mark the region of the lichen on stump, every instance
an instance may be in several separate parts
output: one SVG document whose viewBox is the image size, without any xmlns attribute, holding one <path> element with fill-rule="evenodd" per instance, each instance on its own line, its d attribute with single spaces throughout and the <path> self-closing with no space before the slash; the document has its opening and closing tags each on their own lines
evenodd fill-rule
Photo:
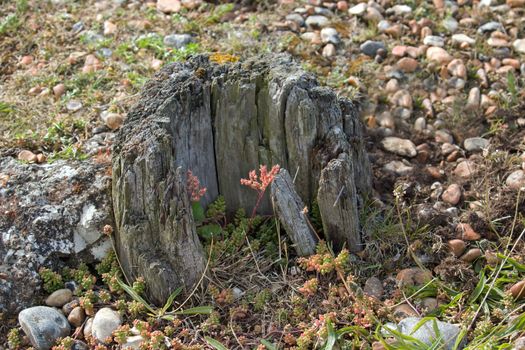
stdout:
<svg viewBox="0 0 525 350">
<path fill-rule="evenodd" d="M 285 224 L 286 219 L 302 217 L 300 213 L 282 212 L 288 210 L 299 210 L 302 203 L 309 207 L 317 200 L 321 214 L 327 237 L 337 243 L 338 248 L 345 246 L 352 251 L 360 250 L 359 224 L 356 215 L 359 198 L 366 195 L 370 188 L 370 169 L 363 142 L 361 125 L 352 102 L 338 97 L 328 88 L 320 87 L 313 76 L 304 72 L 287 54 L 258 57 L 240 62 L 221 65 L 210 62 L 206 56 L 191 57 L 187 62 L 168 65 L 146 84 L 140 100 L 128 116 L 115 141 L 113 157 L 113 198 L 116 226 L 116 248 L 124 271 L 130 279 L 142 276 L 146 279 L 149 297 L 156 303 L 163 303 L 171 292 L 179 286 L 190 288 L 200 279 L 205 266 L 204 252 L 195 231 L 190 203 L 184 188 L 186 172 L 190 170 L 208 190 L 201 201 L 206 206 L 219 195 L 224 196 L 230 214 L 241 208 L 251 213 L 257 193 L 240 184 L 240 180 L 261 164 L 272 165 L 278 164 L 290 174 L 283 185 L 271 191 L 284 205 L 276 212 L 287 228 L 302 227 L 302 234 L 289 233 L 292 240 L 306 237 L 305 242 L 293 242 L 301 255 L 312 254 L 316 240 L 304 225 Z M 267 195 L 258 208 L 260 215 L 273 213 L 270 199 Z M 295 179 L 290 187 L 290 178 Z"/>
</svg>

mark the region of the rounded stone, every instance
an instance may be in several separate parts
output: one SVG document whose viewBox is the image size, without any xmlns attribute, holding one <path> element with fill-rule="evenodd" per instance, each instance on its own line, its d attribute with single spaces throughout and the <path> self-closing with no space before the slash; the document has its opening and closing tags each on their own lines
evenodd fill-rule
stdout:
<svg viewBox="0 0 525 350">
<path fill-rule="evenodd" d="M 109 308 L 102 308 L 95 314 L 92 325 L 92 334 L 94 338 L 103 343 L 105 343 L 106 339 L 111 337 L 112 333 L 116 329 L 122 324 L 122 320 L 119 313 Z"/>
<path fill-rule="evenodd" d="M 363 290 L 365 294 L 372 296 L 378 299 L 382 297 L 384 292 L 382 284 L 380 280 L 376 277 L 371 277 L 366 280 Z"/>
<path fill-rule="evenodd" d="M 453 239 L 455 240 L 450 240 L 448 243 L 450 250 L 456 257 L 458 257 L 462 255 L 466 248 L 466 244 L 463 240 L 457 239 Z"/>
<path fill-rule="evenodd" d="M 60 289 L 54 292 L 50 295 L 48 297 L 45 301 L 46 305 L 60 308 L 72 300 L 73 296 L 73 294 L 70 289 L 64 288 L 65 289 Z"/>
<path fill-rule="evenodd" d="M 447 203 L 453 205 L 455 205 L 459 203 L 461 196 L 461 187 L 457 184 L 452 184 L 443 192 L 442 196 L 442 200 Z"/>
<path fill-rule="evenodd" d="M 415 146 L 411 140 L 398 138 L 399 137 L 387 137 L 381 141 L 383 147 L 386 151 L 402 156 L 410 157 L 414 157 L 418 154 Z"/>
<path fill-rule="evenodd" d="M 85 319 L 85 313 L 83 309 L 79 306 L 76 306 L 70 313 L 67 318 L 70 324 L 71 324 L 76 327 L 80 327 L 83 323 Z"/>
<path fill-rule="evenodd" d="M 36 306 L 21 311 L 18 316 L 19 323 L 35 349 L 40 350 L 46 350 L 51 348 L 57 339 L 69 335 L 71 329 L 69 324 L 64 315 L 54 308 L 45 306 Z"/>
<path fill-rule="evenodd" d="M 525 187 L 525 172 L 522 170 L 516 170 L 509 175 L 506 180 L 506 183 L 508 187 L 514 190 L 518 190 L 523 187 Z"/>
</svg>

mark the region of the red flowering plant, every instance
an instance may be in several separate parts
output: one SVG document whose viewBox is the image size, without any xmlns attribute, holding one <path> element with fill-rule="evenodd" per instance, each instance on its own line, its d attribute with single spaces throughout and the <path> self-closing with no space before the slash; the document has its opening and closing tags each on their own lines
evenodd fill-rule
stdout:
<svg viewBox="0 0 525 350">
<path fill-rule="evenodd" d="M 257 200 L 252 212 L 252 218 L 255 217 L 256 211 L 259 206 L 261 201 L 264 196 L 266 189 L 271 183 L 280 170 L 280 165 L 274 165 L 269 172 L 266 165 L 261 165 L 259 171 L 259 177 L 255 170 L 249 171 L 249 178 L 240 180 L 241 184 L 249 187 L 254 190 L 258 193 Z"/>
</svg>

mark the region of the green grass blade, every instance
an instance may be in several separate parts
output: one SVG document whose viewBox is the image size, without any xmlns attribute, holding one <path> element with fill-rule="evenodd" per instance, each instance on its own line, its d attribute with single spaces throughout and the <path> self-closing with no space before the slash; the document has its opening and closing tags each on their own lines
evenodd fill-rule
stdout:
<svg viewBox="0 0 525 350">
<path fill-rule="evenodd" d="M 217 350 L 228 350 L 223 344 L 216 340 L 210 337 L 205 337 L 205 339 L 208 343 L 211 346 Z"/>
<path fill-rule="evenodd" d="M 174 314 L 179 315 L 187 315 L 206 314 L 211 314 L 213 310 L 213 306 L 197 306 L 199 307 L 195 307 L 175 312 Z"/>
<path fill-rule="evenodd" d="M 122 288 L 136 301 L 140 303 L 153 314 L 157 313 L 155 309 L 154 309 L 131 287 L 119 279 L 118 278 L 118 282 L 121 287 Z"/>
<path fill-rule="evenodd" d="M 183 288 L 181 287 L 180 287 L 176 289 L 169 297 L 161 311 L 162 314 L 165 314 L 167 310 L 171 307 L 175 299 L 181 292 Z"/>
<path fill-rule="evenodd" d="M 334 346 L 337 339 L 337 335 L 332 324 L 330 320 L 327 320 L 326 325 L 328 334 L 326 343 L 324 347 L 324 350 L 332 350 Z"/>
</svg>

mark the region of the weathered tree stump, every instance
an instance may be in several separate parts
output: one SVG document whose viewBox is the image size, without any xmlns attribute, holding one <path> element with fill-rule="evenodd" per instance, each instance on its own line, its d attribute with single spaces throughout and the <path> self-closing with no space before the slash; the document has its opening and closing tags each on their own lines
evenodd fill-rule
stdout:
<svg viewBox="0 0 525 350">
<path fill-rule="evenodd" d="M 163 69 L 147 84 L 140 100 L 128 117 L 115 142 L 113 164 L 113 194 L 116 229 L 116 248 L 125 272 L 131 279 L 142 275 L 146 280 L 152 301 L 162 304 L 174 288 L 181 286 L 189 288 L 201 277 L 205 264 L 201 245 L 195 232 L 190 203 L 184 188 L 186 171 L 190 169 L 207 189 L 203 204 L 207 205 L 219 195 L 223 195 L 231 214 L 241 207 L 250 213 L 256 200 L 256 193 L 240 184 L 240 179 L 247 177 L 249 171 L 258 168 L 260 164 L 279 165 L 293 175 L 295 182 L 284 172 L 279 175 L 272 191 L 277 213 L 301 255 L 312 254 L 316 239 L 303 223 L 292 222 L 301 217 L 302 203 L 310 207 L 315 199 L 319 205 L 326 235 L 338 249 L 345 245 L 352 251 L 360 250 L 359 226 L 357 212 L 359 198 L 369 193 L 371 180 L 368 160 L 363 143 L 361 126 L 352 102 L 338 97 L 329 89 L 319 86 L 314 77 L 306 73 L 286 55 L 270 55 L 232 64 L 221 65 L 210 62 L 206 56 L 194 57 L 184 63 L 173 64 Z M 266 215 L 272 212 L 271 202 L 266 195 L 257 212 Z"/>
</svg>

